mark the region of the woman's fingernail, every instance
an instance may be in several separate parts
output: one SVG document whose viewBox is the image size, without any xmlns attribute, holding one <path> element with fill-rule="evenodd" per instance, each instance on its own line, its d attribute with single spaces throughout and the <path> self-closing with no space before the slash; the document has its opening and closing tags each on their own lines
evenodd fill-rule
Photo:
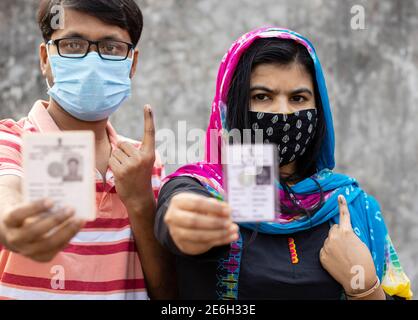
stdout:
<svg viewBox="0 0 418 320">
<path fill-rule="evenodd" d="M 232 233 L 236 233 L 238 231 L 235 225 L 231 225 L 229 228 L 229 232 Z"/>
<path fill-rule="evenodd" d="M 231 211 L 229 207 L 224 207 L 223 209 L 223 213 L 226 215 L 230 215 L 231 213 Z"/>
<path fill-rule="evenodd" d="M 223 226 L 225 229 L 229 229 L 232 223 L 233 222 L 229 220 L 224 222 L 223 221 Z"/>
<path fill-rule="evenodd" d="M 239 238 L 238 234 L 233 234 L 235 235 L 230 236 L 230 240 L 233 241 L 239 240 L 237 239 Z"/>
</svg>

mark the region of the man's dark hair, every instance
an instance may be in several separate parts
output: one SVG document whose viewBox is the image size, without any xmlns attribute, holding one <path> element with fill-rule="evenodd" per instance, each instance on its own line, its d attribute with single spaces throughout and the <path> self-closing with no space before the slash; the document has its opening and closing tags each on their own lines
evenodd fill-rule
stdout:
<svg viewBox="0 0 418 320">
<path fill-rule="evenodd" d="M 41 0 L 39 7 L 37 20 L 45 42 L 49 41 L 52 35 L 55 31 L 52 26 L 52 20 L 56 14 L 52 10 L 53 6 L 58 5 L 62 5 L 66 8 L 85 13 L 97 18 L 107 24 L 118 26 L 128 31 L 132 40 L 133 46 L 137 45 L 141 36 L 143 28 L 143 16 L 140 9 L 134 0 Z"/>
<path fill-rule="evenodd" d="M 79 160 L 76 158 L 70 158 L 67 162 L 68 166 L 70 163 L 76 163 L 74 164 L 79 165 Z"/>
</svg>

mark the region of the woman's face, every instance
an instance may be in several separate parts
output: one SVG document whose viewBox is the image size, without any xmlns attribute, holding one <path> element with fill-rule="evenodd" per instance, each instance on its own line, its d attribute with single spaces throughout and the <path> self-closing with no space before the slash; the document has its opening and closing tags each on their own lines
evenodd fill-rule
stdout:
<svg viewBox="0 0 418 320">
<path fill-rule="evenodd" d="M 263 64 L 256 66 L 252 72 L 250 90 L 251 111 L 271 113 L 293 113 L 297 111 L 316 108 L 315 103 L 315 96 L 313 82 L 312 78 L 302 65 L 295 63 L 289 65 L 269 64 Z"/>
</svg>

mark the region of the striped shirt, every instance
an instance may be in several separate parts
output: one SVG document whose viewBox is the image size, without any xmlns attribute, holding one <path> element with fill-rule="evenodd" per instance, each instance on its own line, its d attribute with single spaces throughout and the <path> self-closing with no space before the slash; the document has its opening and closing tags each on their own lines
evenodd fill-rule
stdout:
<svg viewBox="0 0 418 320">
<path fill-rule="evenodd" d="M 21 255 L 8 251 L 0 246 L 0 299 L 69 299 L 73 300 L 88 299 L 148 299 L 140 262 L 137 252 L 126 208 L 116 193 L 114 177 L 112 171 L 108 169 L 104 183 L 101 175 L 96 169 L 96 193 L 97 219 L 86 224 L 84 228 L 71 240 L 68 246 L 49 263 L 37 263 Z M 0 176 L 11 175 L 22 177 L 21 136 L 23 132 L 49 132 L 60 130 L 47 111 L 48 102 L 43 101 L 37 101 L 27 117 L 17 122 L 10 120 L 0 120 Z M 155 196 L 157 197 L 161 179 L 164 174 L 164 170 L 158 157 L 154 167 L 152 181 Z M 114 149 L 118 141 L 127 139 L 117 135 L 109 122 L 107 128 L 108 136 Z M 134 143 L 139 147 L 140 143 Z"/>
</svg>

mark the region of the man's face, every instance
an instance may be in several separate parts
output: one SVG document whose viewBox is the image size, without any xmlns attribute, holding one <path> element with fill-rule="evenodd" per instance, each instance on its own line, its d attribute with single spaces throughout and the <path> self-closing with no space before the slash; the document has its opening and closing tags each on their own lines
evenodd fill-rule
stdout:
<svg viewBox="0 0 418 320">
<path fill-rule="evenodd" d="M 64 29 L 56 30 L 51 37 L 54 40 L 69 37 L 78 37 L 92 41 L 107 40 L 112 40 L 123 41 L 129 43 L 133 43 L 128 31 L 116 26 L 107 24 L 95 17 L 81 12 L 69 9 L 65 9 L 65 24 Z M 49 62 L 45 42 L 40 47 L 40 65 L 43 76 L 47 78 L 51 86 L 54 84 L 51 67 Z M 136 49 L 134 53 L 130 53 L 130 58 L 133 58 L 133 63 L 130 77 L 133 78 L 136 70 L 138 55 L 138 50 Z M 51 55 L 58 54 L 56 46 L 50 44 L 49 51 Z M 91 46 L 90 51 L 97 51 L 96 46 Z"/>
<path fill-rule="evenodd" d="M 68 164 L 68 168 L 70 176 L 71 175 L 77 175 L 78 173 L 78 163 L 75 161 L 70 161 Z"/>
</svg>

